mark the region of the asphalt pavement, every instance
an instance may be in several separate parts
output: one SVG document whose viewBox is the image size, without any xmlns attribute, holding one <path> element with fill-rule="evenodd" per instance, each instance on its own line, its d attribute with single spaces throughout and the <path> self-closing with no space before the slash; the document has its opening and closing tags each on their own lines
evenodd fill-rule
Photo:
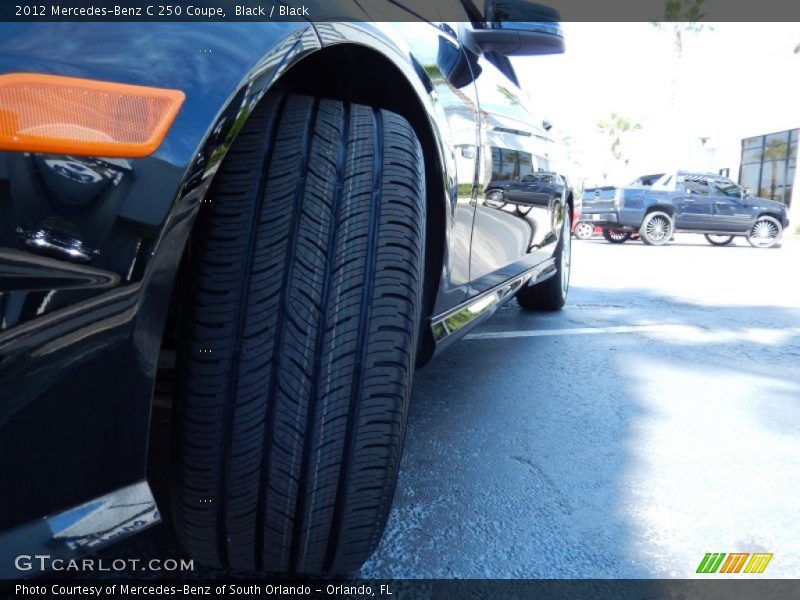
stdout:
<svg viewBox="0 0 800 600">
<path fill-rule="evenodd" d="M 795 578 L 800 571 L 800 501 L 800 283 L 800 243 L 788 241 L 779 249 L 759 250 L 738 239 L 733 247 L 711 247 L 699 236 L 679 236 L 667 247 L 647 247 L 638 241 L 614 246 L 602 240 L 574 241 L 572 285 L 567 306 L 560 313 L 525 313 L 513 302 L 467 338 L 454 345 L 416 375 L 404 460 L 388 527 L 377 551 L 357 575 L 366 578 L 591 578 L 692 577 L 706 552 L 772 552 L 766 575 Z M 150 463 L 154 488 L 167 522 L 104 552 L 106 557 L 171 558 L 183 556 L 169 527 L 165 479 L 168 442 L 168 397 L 158 398 Z M 198 568 L 196 576 L 221 575 L 216 571 Z"/>
</svg>

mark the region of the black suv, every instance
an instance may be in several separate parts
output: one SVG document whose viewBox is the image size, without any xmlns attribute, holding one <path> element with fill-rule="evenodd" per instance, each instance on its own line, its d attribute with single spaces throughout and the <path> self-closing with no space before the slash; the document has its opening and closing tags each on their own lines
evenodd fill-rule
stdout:
<svg viewBox="0 0 800 600">
<path fill-rule="evenodd" d="M 727 178 L 714 174 L 680 171 L 664 174 L 649 185 L 643 183 L 619 188 L 606 188 L 589 189 L 584 192 L 581 220 L 603 228 L 609 241 L 624 242 L 637 232 L 645 244 L 662 245 L 667 243 L 675 232 L 703 233 L 711 245 L 728 245 L 737 236 L 744 236 L 753 247 L 765 248 L 776 246 L 789 222 L 786 205 L 776 201 L 751 196 L 748 191 Z"/>
</svg>

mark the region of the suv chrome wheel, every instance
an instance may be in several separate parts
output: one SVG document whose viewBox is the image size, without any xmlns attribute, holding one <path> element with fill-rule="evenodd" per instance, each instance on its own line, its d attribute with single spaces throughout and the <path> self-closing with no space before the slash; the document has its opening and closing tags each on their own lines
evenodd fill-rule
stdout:
<svg viewBox="0 0 800 600">
<path fill-rule="evenodd" d="M 640 236 L 643 242 L 649 245 L 664 245 L 670 240 L 674 231 L 674 225 L 672 219 L 667 213 L 658 211 L 647 214 L 640 228 Z"/>
<path fill-rule="evenodd" d="M 772 247 L 780 240 L 782 232 L 782 227 L 779 221 L 773 217 L 763 216 L 757 219 L 750 232 L 747 237 L 749 243 L 753 246 L 759 248 L 767 248 Z"/>
<path fill-rule="evenodd" d="M 571 264 L 571 247 L 570 224 L 570 215 L 567 211 L 563 220 L 562 235 L 563 245 L 561 255 L 560 267 L 561 287 L 562 298 L 566 299 L 569 285 Z"/>
</svg>

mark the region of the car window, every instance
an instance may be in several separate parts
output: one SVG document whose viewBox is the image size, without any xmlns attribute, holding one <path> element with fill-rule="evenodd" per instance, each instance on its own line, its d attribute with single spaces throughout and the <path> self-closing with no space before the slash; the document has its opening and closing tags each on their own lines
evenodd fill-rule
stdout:
<svg viewBox="0 0 800 600">
<path fill-rule="evenodd" d="M 652 186 L 661 179 L 665 175 L 662 173 L 658 173 L 660 174 L 647 175 L 639 177 L 629 184 L 629 186 Z"/>
<path fill-rule="evenodd" d="M 525 181 L 532 182 L 537 182 L 543 184 L 548 184 L 555 183 L 555 178 L 552 174 L 546 173 L 533 173 L 528 175 L 523 178 Z"/>
<path fill-rule="evenodd" d="M 713 184 L 715 193 L 731 197 L 737 198 L 741 197 L 741 188 L 729 179 L 721 178 L 713 180 Z"/>
<path fill-rule="evenodd" d="M 692 176 L 687 176 L 684 180 L 684 188 L 687 193 L 694 194 L 709 194 L 708 184 L 704 178 Z"/>
</svg>

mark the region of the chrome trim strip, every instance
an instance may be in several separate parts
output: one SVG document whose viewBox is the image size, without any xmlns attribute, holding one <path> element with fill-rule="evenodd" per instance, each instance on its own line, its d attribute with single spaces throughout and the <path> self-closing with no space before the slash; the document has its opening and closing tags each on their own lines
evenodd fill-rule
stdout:
<svg viewBox="0 0 800 600">
<path fill-rule="evenodd" d="M 17 235 L 20 242 L 27 247 L 35 251 L 56 256 L 60 258 L 83 263 L 89 262 L 100 253 L 96 250 L 86 247 L 80 239 L 62 236 L 45 229 L 31 230 L 24 230 L 18 227 Z"/>
<path fill-rule="evenodd" d="M 141 481 L 57 514 L 30 522 L 0 535 L 0 579 L 14 579 L 39 575 L 42 571 L 34 570 L 19 571 L 15 566 L 15 558 L 20 555 L 47 555 L 51 558 L 68 560 L 92 553 L 109 544 L 120 540 L 159 522 L 161 518 L 149 485 L 146 481 Z"/>
<path fill-rule="evenodd" d="M 482 293 L 463 304 L 431 319 L 431 329 L 438 351 L 445 340 L 449 342 L 454 334 L 458 333 L 458 337 L 477 325 L 490 315 L 503 303 L 508 300 L 524 285 L 532 280 L 537 284 L 548 279 L 557 273 L 556 260 L 552 258 L 493 288 Z"/>
</svg>

